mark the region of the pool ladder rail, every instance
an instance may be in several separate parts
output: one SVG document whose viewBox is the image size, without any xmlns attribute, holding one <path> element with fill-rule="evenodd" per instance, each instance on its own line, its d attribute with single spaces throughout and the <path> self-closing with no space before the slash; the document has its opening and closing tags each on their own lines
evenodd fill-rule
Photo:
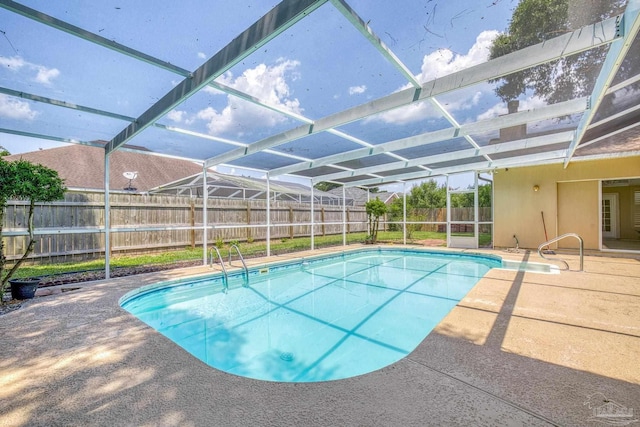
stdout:
<svg viewBox="0 0 640 427">
<path fill-rule="evenodd" d="M 584 271 L 583 266 L 583 247 L 584 245 L 583 240 L 578 234 L 574 233 L 567 233 L 547 241 L 541 244 L 538 248 L 538 255 L 544 259 L 562 262 L 566 266 L 566 270 L 570 270 L 568 263 L 564 259 L 558 258 L 550 258 L 545 256 L 543 252 L 543 248 L 546 247 L 552 243 L 554 243 L 567 237 L 573 237 L 579 240 L 580 269 L 577 271 Z"/>
<path fill-rule="evenodd" d="M 229 252 L 229 264 L 230 268 L 232 265 L 232 249 L 235 249 L 243 266 L 245 279 L 244 284 L 246 286 L 248 285 L 249 277 L 249 271 L 243 256 L 239 248 L 236 244 L 232 244 L 230 247 Z"/>
<path fill-rule="evenodd" d="M 219 249 L 215 246 L 213 246 L 210 251 L 210 265 L 213 269 L 214 259 L 213 254 L 216 253 L 222 269 L 224 275 L 223 282 L 225 292 L 228 288 L 228 274 L 221 255 Z"/>
</svg>

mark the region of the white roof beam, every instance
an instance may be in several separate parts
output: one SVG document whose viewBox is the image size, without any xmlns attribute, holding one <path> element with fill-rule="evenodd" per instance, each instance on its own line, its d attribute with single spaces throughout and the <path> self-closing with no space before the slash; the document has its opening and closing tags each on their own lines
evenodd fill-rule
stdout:
<svg viewBox="0 0 640 427">
<path fill-rule="evenodd" d="M 12 96 L 57 106 L 98 115 L 117 119 L 130 122 L 134 122 L 136 118 L 93 108 L 71 103 L 65 101 L 49 98 L 29 93 L 16 91 L 11 89 L 0 87 L 0 92 Z M 248 144 L 180 128 L 172 126 L 169 126 L 154 122 L 153 126 L 165 130 L 214 141 L 245 148 Z M 267 153 L 300 161 L 308 161 L 310 159 L 273 150 L 265 150 Z M 336 131 L 336 134 L 339 134 L 350 139 L 354 138 L 340 132 Z"/>
<path fill-rule="evenodd" d="M 250 154 L 280 145 L 313 133 L 317 133 L 386 111 L 440 95 L 489 80 L 494 79 L 544 63 L 568 56 L 609 43 L 621 36 L 616 31 L 615 17 L 584 27 L 580 29 L 529 47 L 425 83 L 421 89 L 409 88 L 332 115 L 317 120 L 312 124 L 301 126 L 250 145 L 244 150 L 236 149 L 222 155 L 206 160 L 208 166 L 231 161 Z"/>
<path fill-rule="evenodd" d="M 75 36 L 98 45 L 166 70 L 186 78 L 192 75 L 190 71 L 178 66 L 126 46 L 48 15 L 10 0 L 0 0 L 0 7 L 34 20 L 39 23 L 47 25 Z M 293 118 L 310 124 L 311 120 L 282 108 L 268 104 L 252 96 L 220 83 L 216 82 L 209 82 L 209 86 L 224 92 L 261 106 L 286 115 Z"/>
<path fill-rule="evenodd" d="M 319 176 L 313 178 L 314 183 L 325 181 L 330 181 L 369 174 L 373 174 L 381 172 L 419 166 L 426 163 L 433 164 L 467 158 L 471 158 L 487 154 L 494 154 L 546 146 L 562 143 L 568 143 L 573 139 L 574 131 L 567 131 L 559 133 L 528 138 L 520 140 L 507 142 L 476 148 L 467 149 L 414 159 L 404 162 L 396 162 L 364 168 L 352 171 L 342 172 Z"/>
<path fill-rule="evenodd" d="M 110 141 L 105 148 L 106 154 L 117 149 L 163 116 L 176 106 L 191 96 L 246 57 L 305 17 L 314 10 L 326 2 L 326 0 L 284 0 L 233 40 L 176 86 Z"/>
<path fill-rule="evenodd" d="M 402 62 L 385 44 L 353 9 L 343 0 L 331 0 L 331 2 L 336 9 L 351 22 L 354 27 L 388 60 L 415 88 L 420 88 L 420 83 L 413 74 Z"/>
<path fill-rule="evenodd" d="M 496 117 L 478 122 L 461 125 L 458 131 L 454 128 L 449 128 L 393 141 L 373 146 L 371 149 L 358 149 L 297 164 L 271 170 L 269 176 L 276 176 L 284 174 L 289 174 L 304 170 L 360 158 L 367 155 L 375 155 L 390 151 L 404 149 L 443 141 L 464 135 L 481 133 L 490 131 L 553 118 L 583 112 L 587 107 L 587 98 L 585 97 L 546 106 L 528 111 L 521 111 L 511 114 Z"/>
<path fill-rule="evenodd" d="M 14 130 L 12 129 L 0 128 L 0 133 L 9 134 L 39 139 L 48 140 L 65 143 L 84 145 L 102 148 L 104 148 L 104 145 L 100 143 L 92 141 L 84 141 L 47 135 L 29 132 Z"/>
<path fill-rule="evenodd" d="M 621 19 L 616 17 L 619 21 L 616 29 L 619 35 L 624 34 L 622 38 L 615 41 L 611 44 L 591 95 L 590 109 L 588 113 L 583 116 L 577 130 L 576 135 L 570 146 L 563 166 L 567 167 L 573 156 L 604 98 L 610 85 L 636 37 L 640 28 L 640 0 L 629 0 L 627 7 Z"/>
<path fill-rule="evenodd" d="M 592 122 L 588 127 L 588 129 L 592 129 L 625 116 L 634 112 L 640 109 L 640 104 L 631 107 L 615 114 L 614 114 L 596 122 Z M 581 144 L 581 147 L 585 145 L 586 144 Z M 609 135 L 605 135 L 605 137 L 607 136 Z"/>
<path fill-rule="evenodd" d="M 466 124 L 460 126 L 460 134 L 477 134 L 511 127 L 570 115 L 583 112 L 588 109 L 588 97 L 582 97 L 566 101 L 548 105 L 530 110 L 525 110 L 480 121 Z"/>
<path fill-rule="evenodd" d="M 625 132 L 634 128 L 640 126 L 640 123 L 634 123 L 621 128 L 616 128 L 616 130 L 609 133 L 593 139 L 585 143 L 580 144 L 579 148 L 584 148 L 603 140 Z"/>
<path fill-rule="evenodd" d="M 429 100 L 431 103 L 445 118 L 451 124 L 458 130 L 459 130 L 461 126 L 453 116 L 444 108 L 439 101 L 434 98 L 430 98 Z M 474 148 L 479 149 L 480 147 L 475 141 L 468 133 L 464 135 L 465 140 L 471 144 Z M 482 155 L 487 161 L 491 161 L 490 157 L 486 155 Z"/>
<path fill-rule="evenodd" d="M 130 122 L 135 120 L 135 118 L 119 114 L 80 105 L 50 98 L 24 92 L 14 90 L 2 87 L 0 87 L 0 93 L 19 98 L 66 108 L 112 118 Z"/>
<path fill-rule="evenodd" d="M 40 23 L 57 29 L 72 35 L 115 51 L 120 53 L 176 73 L 181 74 L 186 71 L 170 63 L 156 58 L 108 39 L 96 34 L 36 10 L 10 0 L 0 0 L 0 7 L 34 20 Z"/>
<path fill-rule="evenodd" d="M 639 81 L 640 81 L 640 74 L 638 74 L 625 80 L 621 82 L 611 86 L 607 89 L 606 94 L 608 95 L 612 93 L 628 86 Z"/>
<path fill-rule="evenodd" d="M 382 154 L 392 150 L 396 150 L 434 143 L 453 138 L 455 137 L 455 129 L 451 128 L 432 132 L 393 141 L 381 144 L 368 148 L 362 148 L 317 159 L 311 161 L 278 168 L 270 171 L 270 176 L 276 176 L 328 165 L 357 159 L 366 156 Z"/>
<path fill-rule="evenodd" d="M 430 173 L 426 173 L 418 172 L 402 174 L 380 178 L 343 183 L 342 184 L 349 187 L 356 186 L 379 185 L 392 182 L 403 181 L 417 179 L 426 179 L 426 178 L 473 170 L 489 170 L 498 168 L 518 166 L 523 166 L 531 164 L 539 164 L 542 162 L 548 162 L 561 163 L 563 158 L 566 154 L 567 150 L 556 150 L 553 151 L 504 159 L 495 160 L 491 162 L 480 162 L 448 167 L 434 170 Z"/>
</svg>

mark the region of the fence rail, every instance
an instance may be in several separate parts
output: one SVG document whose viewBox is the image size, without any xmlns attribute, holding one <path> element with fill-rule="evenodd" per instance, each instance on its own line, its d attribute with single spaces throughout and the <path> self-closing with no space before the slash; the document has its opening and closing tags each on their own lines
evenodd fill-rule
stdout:
<svg viewBox="0 0 640 427">
<path fill-rule="evenodd" d="M 110 194 L 111 252 L 151 252 L 184 247 L 202 246 L 204 230 L 202 204 L 204 200 L 182 196 L 125 194 Z M 100 192 L 66 192 L 64 200 L 37 205 L 34 215 L 37 242 L 31 258 L 63 258 L 70 261 L 96 258 L 103 255 L 105 250 L 104 225 L 104 194 Z M 267 235 L 266 225 L 267 217 L 266 200 L 235 200 L 209 198 L 207 204 L 207 242 L 239 240 L 265 240 Z M 311 205 L 294 202 L 272 202 L 270 206 L 271 238 L 276 239 L 309 236 L 311 232 Z M 28 205 L 25 201 L 9 201 L 5 212 L 3 230 L 6 258 L 10 260 L 20 257 L 27 243 L 26 228 Z M 342 234 L 343 207 L 334 205 L 314 206 L 315 235 Z M 349 233 L 366 231 L 366 213 L 363 207 L 346 206 L 346 218 Z"/>
<path fill-rule="evenodd" d="M 157 252 L 180 248 L 202 246 L 204 230 L 202 205 L 203 199 L 184 196 L 111 193 L 110 200 L 111 253 L 134 253 Z M 68 191 L 63 200 L 37 205 L 34 216 L 37 242 L 30 258 L 57 261 L 76 261 L 101 257 L 105 251 L 104 192 L 80 192 Z M 267 202 L 263 200 L 239 200 L 209 198 L 207 204 L 207 242 L 265 240 L 267 236 Z M 311 235 L 311 206 L 305 203 L 272 201 L 270 205 L 270 234 L 272 239 L 293 238 Z M 347 233 L 367 231 L 367 215 L 363 206 L 347 206 L 345 210 L 339 205 L 315 205 L 314 210 L 314 236 L 342 234 L 345 224 Z M 28 204 L 23 201 L 9 201 L 5 213 L 3 227 L 5 254 L 9 261 L 21 257 L 27 243 L 26 226 Z M 446 209 L 414 209 L 407 215 L 408 231 L 444 231 L 446 222 Z M 452 218 L 462 219 L 472 218 L 473 208 L 452 208 Z M 394 223 L 385 218 L 380 226 L 402 230 L 402 224 Z M 490 219 L 490 211 L 480 210 L 480 220 Z"/>
</svg>

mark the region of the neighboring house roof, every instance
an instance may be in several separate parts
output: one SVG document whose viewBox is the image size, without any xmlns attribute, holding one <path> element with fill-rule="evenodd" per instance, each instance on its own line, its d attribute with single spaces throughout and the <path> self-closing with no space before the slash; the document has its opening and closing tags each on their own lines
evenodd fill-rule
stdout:
<svg viewBox="0 0 640 427">
<path fill-rule="evenodd" d="M 22 159 L 56 170 L 68 188 L 97 189 L 104 190 L 104 149 L 97 147 L 74 144 L 68 146 L 6 156 L 6 160 L 10 161 Z M 129 180 L 123 176 L 123 172 L 137 172 L 137 176 L 130 184 L 138 192 L 145 192 L 153 188 L 202 171 L 202 166 L 190 161 L 158 156 L 151 158 L 147 154 L 122 151 L 117 150 L 110 155 L 110 190 L 124 190 L 129 184 Z"/>
<path fill-rule="evenodd" d="M 365 190 L 357 187 L 347 187 L 345 190 L 345 194 L 347 199 L 352 199 L 355 201 L 355 205 L 365 205 L 368 200 L 374 200 L 378 198 L 386 204 L 390 203 L 390 202 L 399 197 L 395 192 L 385 192 L 369 193 Z M 338 187 L 328 191 L 330 193 L 342 197 L 343 191 L 342 187 Z"/>
</svg>

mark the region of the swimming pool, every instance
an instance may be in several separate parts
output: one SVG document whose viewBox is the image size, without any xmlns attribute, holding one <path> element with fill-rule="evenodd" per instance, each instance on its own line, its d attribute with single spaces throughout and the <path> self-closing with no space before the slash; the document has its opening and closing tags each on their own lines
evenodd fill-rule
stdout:
<svg viewBox="0 0 640 427">
<path fill-rule="evenodd" d="M 502 266 L 498 257 L 410 250 L 393 250 L 375 249 L 357 251 L 250 270 L 248 282 L 243 274 L 230 275 L 227 292 L 222 276 L 215 276 L 187 281 L 165 282 L 130 292 L 121 299 L 122 307 L 210 366 L 232 374 L 263 380 L 293 382 L 308 382 L 334 380 L 365 374 L 396 362 L 410 353 L 489 269 Z"/>
</svg>

